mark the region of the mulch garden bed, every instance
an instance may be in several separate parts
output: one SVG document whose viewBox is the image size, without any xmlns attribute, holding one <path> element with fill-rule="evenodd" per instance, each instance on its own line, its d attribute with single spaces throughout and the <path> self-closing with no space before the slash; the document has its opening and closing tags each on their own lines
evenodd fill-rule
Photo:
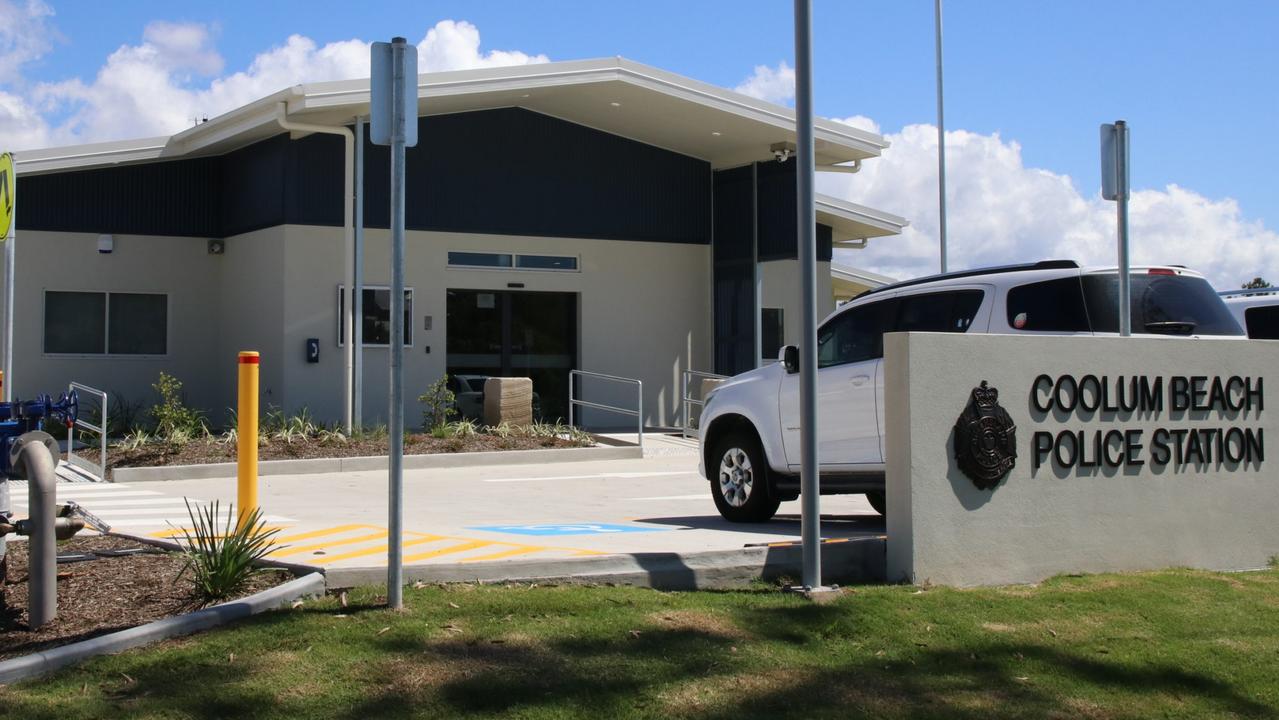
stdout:
<svg viewBox="0 0 1279 720">
<path fill-rule="evenodd" d="M 108 449 L 109 467 L 144 467 L 236 462 L 236 443 L 226 443 L 213 439 L 199 439 L 181 445 L 157 442 L 130 449 L 112 447 Z M 472 436 L 439 439 L 426 434 L 412 434 L 405 440 L 404 453 L 410 455 L 584 447 L 584 443 L 557 437 L 503 437 L 481 434 Z M 291 443 L 275 440 L 259 446 L 259 460 L 305 459 L 383 456 L 389 453 L 388 440 L 353 440 L 342 442 L 299 441 Z M 97 462 L 97 452 L 92 447 L 76 450 L 76 454 L 91 462 Z"/>
<path fill-rule="evenodd" d="M 27 627 L 27 541 L 8 542 L 8 570 L 0 610 L 0 660 L 7 659 L 125 629 L 163 618 L 187 613 L 202 606 L 188 577 L 177 578 L 185 562 L 180 555 L 114 536 L 84 535 L 58 544 L 58 554 L 149 548 L 153 552 L 70 563 L 59 563 L 57 587 L 58 612 L 54 620 L 33 633 Z M 289 580 L 292 576 L 282 570 L 255 574 L 236 597 L 247 596 Z"/>
</svg>

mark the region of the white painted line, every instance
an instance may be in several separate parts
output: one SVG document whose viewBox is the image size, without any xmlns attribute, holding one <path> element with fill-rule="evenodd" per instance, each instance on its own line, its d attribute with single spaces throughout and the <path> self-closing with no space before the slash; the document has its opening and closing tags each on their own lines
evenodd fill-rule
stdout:
<svg viewBox="0 0 1279 720">
<path fill-rule="evenodd" d="M 696 471 L 667 471 L 663 472 L 640 472 L 602 473 L 583 475 L 536 477 L 492 478 L 484 479 L 483 482 L 496 483 L 551 481 L 585 479 L 622 479 L 667 476 L 690 475 L 697 475 Z"/>
<path fill-rule="evenodd" d="M 85 505 L 95 514 L 102 516 L 105 519 L 110 520 L 112 515 L 119 515 L 123 513 L 130 513 L 140 515 L 160 515 L 165 514 L 184 517 L 188 517 L 188 513 L 185 507 L 152 508 L 118 507 L 102 509 L 101 511 L 96 510 L 93 506 Z M 226 513 L 219 513 L 220 517 Z M 192 509 L 196 509 L 194 505 Z"/>
<path fill-rule="evenodd" d="M 135 490 L 132 486 L 126 485 L 91 483 L 58 483 L 57 487 L 61 489 L 72 490 L 80 492 L 91 493 L 112 494 L 117 492 Z"/>
<path fill-rule="evenodd" d="M 680 500 L 711 500 L 709 493 L 697 493 L 699 494 L 682 495 L 660 496 L 636 498 L 631 498 L 632 500 L 649 501 Z"/>
<path fill-rule="evenodd" d="M 154 505 L 171 505 L 185 514 L 186 506 L 181 498 L 158 497 L 150 498 L 108 499 L 100 500 L 96 498 L 83 500 L 80 504 L 91 509 L 102 507 L 108 507 Z M 26 507 L 26 503 L 14 502 L 15 507 Z M 203 504 L 192 500 L 192 507 Z"/>
<path fill-rule="evenodd" d="M 160 526 L 180 528 L 185 526 L 183 522 L 171 522 L 163 518 L 130 518 L 128 519 L 112 520 L 108 521 L 114 528 Z M 267 523 L 297 522 L 292 518 L 271 515 L 264 518 Z M 219 527 L 225 527 L 226 518 L 221 518 Z M 190 518 L 184 518 L 188 523 Z"/>
</svg>

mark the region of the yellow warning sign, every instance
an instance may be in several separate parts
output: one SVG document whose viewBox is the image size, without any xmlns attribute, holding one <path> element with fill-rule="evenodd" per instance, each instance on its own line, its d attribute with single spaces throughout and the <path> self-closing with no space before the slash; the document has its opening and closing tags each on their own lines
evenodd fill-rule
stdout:
<svg viewBox="0 0 1279 720">
<path fill-rule="evenodd" d="M 13 162 L 11 153 L 3 153 L 0 157 L 0 243 L 8 238 L 11 228 L 16 190 L 16 178 L 14 172 Z"/>
</svg>

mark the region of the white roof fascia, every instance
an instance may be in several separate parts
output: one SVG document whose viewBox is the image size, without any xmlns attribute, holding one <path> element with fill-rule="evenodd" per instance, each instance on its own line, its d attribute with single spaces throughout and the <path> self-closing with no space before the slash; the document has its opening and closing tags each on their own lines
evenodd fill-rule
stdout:
<svg viewBox="0 0 1279 720">
<path fill-rule="evenodd" d="M 816 211 L 820 214 L 825 214 L 878 228 L 890 234 L 900 234 L 910 223 L 905 218 L 819 193 L 815 197 Z"/>
<path fill-rule="evenodd" d="M 831 262 L 831 274 L 838 278 L 872 287 L 880 287 L 898 281 L 893 278 L 850 266 Z"/>
<path fill-rule="evenodd" d="M 156 137 L 32 150 L 13 152 L 15 171 L 18 175 L 25 174 L 74 169 L 92 166 L 151 160 L 161 157 L 169 137 Z"/>
<path fill-rule="evenodd" d="M 475 93 L 509 91 L 613 81 L 625 82 L 794 132 L 795 120 L 793 109 L 760 100 L 646 65 L 618 58 L 431 73 L 419 75 L 419 99 Z M 298 111 L 328 109 L 349 105 L 367 105 L 369 101 L 369 79 L 301 85 Z M 863 152 L 868 158 L 877 156 L 891 144 L 880 136 L 845 124 L 818 118 L 814 123 L 815 139 Z"/>
</svg>

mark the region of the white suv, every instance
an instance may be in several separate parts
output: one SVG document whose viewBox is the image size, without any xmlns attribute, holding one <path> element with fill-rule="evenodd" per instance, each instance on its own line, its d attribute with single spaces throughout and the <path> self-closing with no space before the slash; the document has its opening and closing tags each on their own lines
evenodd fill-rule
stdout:
<svg viewBox="0 0 1279 720">
<path fill-rule="evenodd" d="M 1117 334 L 1118 271 L 1113 268 L 1082 269 L 1073 261 L 1045 261 L 1039 263 L 952 273 L 915 279 L 868 291 L 834 311 L 817 330 L 818 360 L 817 436 L 821 494 L 865 493 L 877 512 L 884 512 L 884 397 L 883 334 L 898 331 L 1051 334 Z M 778 362 L 733 377 L 708 393 L 700 423 L 702 474 L 710 479 L 711 492 L 719 512 L 729 521 L 758 522 L 772 518 L 781 502 L 798 498 L 800 461 L 798 351 L 791 345 L 782 349 Z M 1131 269 L 1131 313 L 1133 334 L 1193 336 L 1243 336 L 1243 331 L 1204 277 L 1182 267 L 1144 267 Z"/>
<path fill-rule="evenodd" d="M 1220 293 L 1227 307 L 1251 339 L 1279 339 L 1279 288 L 1267 288 L 1226 291 Z"/>
</svg>

